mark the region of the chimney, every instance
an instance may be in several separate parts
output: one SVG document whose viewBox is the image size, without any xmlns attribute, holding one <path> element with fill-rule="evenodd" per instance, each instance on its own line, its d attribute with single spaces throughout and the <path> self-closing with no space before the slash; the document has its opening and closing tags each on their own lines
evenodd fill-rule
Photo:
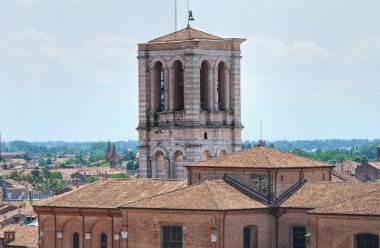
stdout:
<svg viewBox="0 0 380 248">
<path fill-rule="evenodd" d="M 15 240 L 15 231 L 4 231 L 4 244 L 7 244 Z"/>
<path fill-rule="evenodd" d="M 375 147 L 377 148 L 377 161 L 379 161 L 380 163 L 380 146 Z"/>
</svg>

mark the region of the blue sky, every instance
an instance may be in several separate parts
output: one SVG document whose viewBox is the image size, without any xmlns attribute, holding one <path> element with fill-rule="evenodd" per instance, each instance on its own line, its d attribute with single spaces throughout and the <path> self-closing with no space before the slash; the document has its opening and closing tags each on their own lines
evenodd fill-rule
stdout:
<svg viewBox="0 0 380 248">
<path fill-rule="evenodd" d="M 191 26 L 224 37 L 242 37 L 247 39 L 242 48 L 242 118 L 244 126 L 243 139 L 256 140 L 260 134 L 260 121 L 263 121 L 265 140 L 286 139 L 363 138 L 379 138 L 380 48 L 379 10 L 380 2 L 375 0 L 356 1 L 352 0 L 233 0 L 207 1 L 191 0 L 190 6 L 194 13 L 195 21 Z M 33 141 L 56 140 L 72 141 L 137 139 L 137 73 L 136 44 L 174 31 L 174 0 L 149 1 L 113 0 L 0 0 L 0 130 L 5 140 L 19 139 Z M 186 26 L 187 1 L 178 0 L 179 28 Z"/>
</svg>

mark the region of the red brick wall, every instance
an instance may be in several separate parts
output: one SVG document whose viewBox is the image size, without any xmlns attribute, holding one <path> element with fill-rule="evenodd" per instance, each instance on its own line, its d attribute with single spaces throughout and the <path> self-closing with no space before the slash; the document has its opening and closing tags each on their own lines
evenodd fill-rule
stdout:
<svg viewBox="0 0 380 248">
<path fill-rule="evenodd" d="M 380 217 L 362 217 L 346 216 L 328 217 L 322 216 L 318 216 L 314 218 L 317 224 L 318 229 L 317 238 L 317 248 L 322 248 L 326 247 L 333 248 L 348 248 L 355 247 L 354 240 L 355 234 L 365 233 L 369 233 L 374 234 L 380 236 Z"/>
</svg>

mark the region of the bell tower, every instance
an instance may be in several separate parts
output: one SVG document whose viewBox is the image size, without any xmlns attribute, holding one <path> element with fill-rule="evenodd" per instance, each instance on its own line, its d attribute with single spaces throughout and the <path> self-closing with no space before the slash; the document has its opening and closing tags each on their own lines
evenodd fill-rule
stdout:
<svg viewBox="0 0 380 248">
<path fill-rule="evenodd" d="M 240 150 L 241 142 L 241 131 L 243 127 L 241 123 L 240 64 L 241 57 L 240 46 L 244 39 L 233 38 L 225 39 L 189 27 L 138 45 L 139 101 L 139 123 L 137 128 L 139 135 L 139 149 L 140 177 L 157 178 L 186 178 L 186 172 L 185 165 L 212 157 L 225 155 Z"/>
</svg>

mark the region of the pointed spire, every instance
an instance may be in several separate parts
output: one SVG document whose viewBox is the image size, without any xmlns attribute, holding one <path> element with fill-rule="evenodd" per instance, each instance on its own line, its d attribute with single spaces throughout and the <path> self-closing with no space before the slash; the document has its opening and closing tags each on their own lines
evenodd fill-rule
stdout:
<svg viewBox="0 0 380 248">
<path fill-rule="evenodd" d="M 116 146 L 114 143 L 112 153 L 112 157 L 116 157 L 117 155 Z"/>
<path fill-rule="evenodd" d="M 107 153 L 111 153 L 111 144 L 110 139 L 108 142 Z"/>
</svg>

